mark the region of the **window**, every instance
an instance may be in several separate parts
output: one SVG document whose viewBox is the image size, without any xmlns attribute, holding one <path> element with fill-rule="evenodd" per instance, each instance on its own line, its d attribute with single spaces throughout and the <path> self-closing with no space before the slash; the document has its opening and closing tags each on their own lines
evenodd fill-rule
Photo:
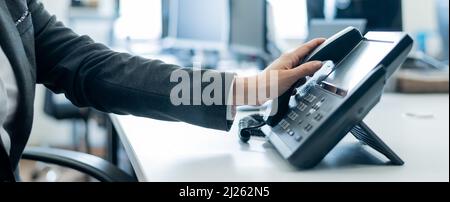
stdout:
<svg viewBox="0 0 450 202">
<path fill-rule="evenodd" d="M 272 11 L 273 21 L 273 27 L 275 30 L 275 36 L 279 39 L 303 39 L 307 38 L 308 30 L 306 0 L 268 0 Z"/>
<path fill-rule="evenodd" d="M 119 39 L 129 38 L 134 39 L 159 39 L 161 35 L 162 29 L 162 17 L 161 0 L 120 0 L 120 16 L 116 24 L 116 37 Z"/>
</svg>

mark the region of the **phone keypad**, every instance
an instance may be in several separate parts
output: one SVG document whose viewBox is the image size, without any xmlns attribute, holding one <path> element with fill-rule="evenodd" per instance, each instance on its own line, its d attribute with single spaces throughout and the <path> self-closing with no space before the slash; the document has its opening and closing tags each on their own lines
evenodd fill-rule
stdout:
<svg viewBox="0 0 450 202">
<path fill-rule="evenodd" d="M 298 100 L 298 105 L 294 107 L 289 111 L 285 117 L 279 124 L 279 136 L 290 148 L 295 149 L 297 148 L 311 136 L 320 127 L 324 120 L 328 116 L 328 112 L 332 109 L 332 103 L 334 103 L 333 97 L 326 97 L 327 95 L 320 91 L 315 90 L 311 89 L 310 93 L 295 99 Z"/>
</svg>

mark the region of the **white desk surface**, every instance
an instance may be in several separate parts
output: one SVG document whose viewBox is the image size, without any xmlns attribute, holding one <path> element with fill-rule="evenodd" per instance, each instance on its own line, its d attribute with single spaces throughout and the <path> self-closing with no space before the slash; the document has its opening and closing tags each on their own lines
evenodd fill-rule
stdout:
<svg viewBox="0 0 450 202">
<path fill-rule="evenodd" d="M 449 95 L 409 95 L 387 94 L 383 98 L 379 105 L 369 114 L 365 121 L 405 162 L 405 166 L 396 166 L 384 165 L 385 159 L 366 147 L 362 147 L 350 134 L 332 151 L 317 168 L 309 170 L 297 170 L 286 162 L 270 144 L 260 139 L 251 140 L 249 144 L 239 143 L 236 123 L 230 133 L 200 128 L 182 123 L 165 122 L 130 116 L 111 116 L 133 166 L 140 181 L 152 181 L 161 182 L 172 181 L 195 182 L 223 181 L 228 182 L 244 181 L 257 182 L 263 181 L 278 182 L 292 181 L 303 182 L 330 181 L 334 182 L 347 181 L 355 182 L 374 181 L 449 181 Z M 240 118 L 247 114 L 239 113 Z"/>
</svg>

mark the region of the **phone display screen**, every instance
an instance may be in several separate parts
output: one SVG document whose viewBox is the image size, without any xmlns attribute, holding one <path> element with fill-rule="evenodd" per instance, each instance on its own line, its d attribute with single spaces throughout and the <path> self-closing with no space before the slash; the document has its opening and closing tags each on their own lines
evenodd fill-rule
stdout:
<svg viewBox="0 0 450 202">
<path fill-rule="evenodd" d="M 364 40 L 345 58 L 339 63 L 337 65 L 335 69 L 321 84 L 325 89 L 342 96 L 345 96 L 357 86 L 374 68 L 378 66 L 386 55 L 392 49 L 395 44 L 390 42 L 370 41 Z"/>
</svg>

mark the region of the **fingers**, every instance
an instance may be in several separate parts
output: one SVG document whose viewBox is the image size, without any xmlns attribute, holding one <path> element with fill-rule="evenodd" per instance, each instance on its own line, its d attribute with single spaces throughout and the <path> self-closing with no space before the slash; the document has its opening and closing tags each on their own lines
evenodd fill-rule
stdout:
<svg viewBox="0 0 450 202">
<path fill-rule="evenodd" d="M 298 79 L 313 75 L 316 72 L 323 66 L 322 62 L 318 61 L 313 61 L 311 62 L 306 63 L 302 65 L 300 65 L 300 66 L 290 70 L 294 76 Z"/>
<path fill-rule="evenodd" d="M 316 48 L 322 44 L 326 39 L 322 38 L 318 38 L 310 41 L 302 46 L 298 48 L 292 52 L 290 54 L 295 61 L 295 63 L 299 63 L 304 57 L 310 53 Z"/>
</svg>

